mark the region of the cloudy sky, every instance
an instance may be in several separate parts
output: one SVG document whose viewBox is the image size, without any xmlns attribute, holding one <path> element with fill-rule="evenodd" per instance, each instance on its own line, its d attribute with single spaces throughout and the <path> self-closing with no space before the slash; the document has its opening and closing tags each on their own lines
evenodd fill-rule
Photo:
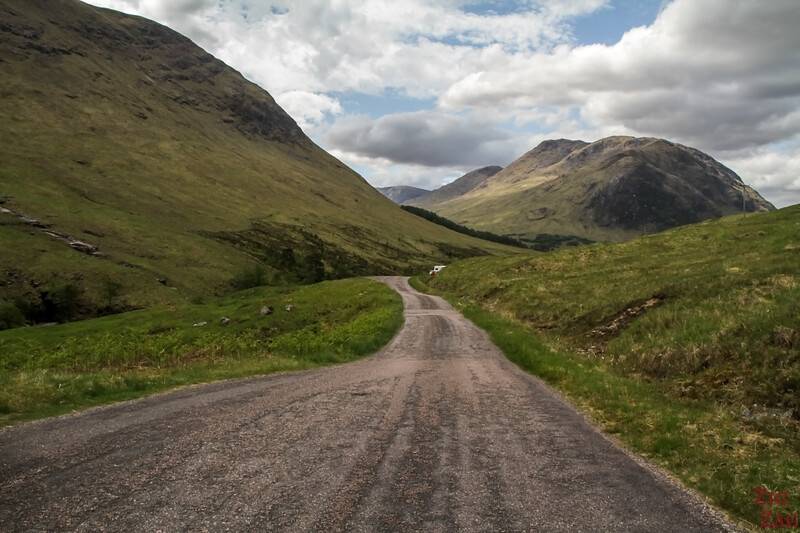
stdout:
<svg viewBox="0 0 800 533">
<path fill-rule="evenodd" d="M 143 15 L 177 29 L 269 91 L 316 142 L 351 165 L 376 186 L 402 184 L 434 188 L 480 165 L 505 165 L 546 138 L 596 139 L 613 134 L 658 136 L 700 148 L 728 165 L 780 207 L 800 202 L 800 2 L 790 0 L 305 0 L 89 0 L 94 4 Z"/>
</svg>

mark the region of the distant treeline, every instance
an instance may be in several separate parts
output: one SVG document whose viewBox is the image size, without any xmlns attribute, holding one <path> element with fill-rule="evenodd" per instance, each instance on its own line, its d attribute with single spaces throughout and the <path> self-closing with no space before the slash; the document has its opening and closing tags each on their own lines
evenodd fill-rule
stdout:
<svg viewBox="0 0 800 533">
<path fill-rule="evenodd" d="M 537 235 L 533 238 L 521 236 L 517 237 L 525 246 L 538 251 L 550 251 L 565 246 L 576 246 L 593 243 L 594 241 L 580 237 L 568 235 L 560 235 L 543 233 Z M 516 238 L 512 234 L 511 238 Z"/>
<path fill-rule="evenodd" d="M 440 216 L 433 212 L 414 206 L 402 205 L 401 208 L 412 214 L 416 215 L 436 224 L 446 227 L 454 231 L 477 238 L 502 244 L 541 251 L 549 251 L 564 246 L 573 246 L 592 243 L 593 241 L 575 236 L 544 234 L 539 234 L 535 238 L 500 235 L 485 231 L 472 229 Z"/>
<path fill-rule="evenodd" d="M 406 205 L 401 205 L 402 209 L 429 221 L 448 228 L 459 233 L 485 240 L 502 244 L 524 248 L 528 248 L 528 246 L 516 238 L 494 234 L 490 232 L 477 230 L 461 225 L 450 220 L 440 216 L 435 213 L 418 207 Z"/>
</svg>

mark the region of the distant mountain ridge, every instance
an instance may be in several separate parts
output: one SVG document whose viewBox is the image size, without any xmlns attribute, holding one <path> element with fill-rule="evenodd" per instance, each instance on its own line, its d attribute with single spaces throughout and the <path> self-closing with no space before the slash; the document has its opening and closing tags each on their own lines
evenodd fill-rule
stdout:
<svg viewBox="0 0 800 533">
<path fill-rule="evenodd" d="M 460 195 L 431 203 L 425 195 L 414 202 L 460 224 L 495 233 L 527 238 L 542 234 L 575 236 L 596 241 L 617 241 L 678 226 L 737 213 L 773 210 L 773 206 L 739 178 L 734 172 L 699 150 L 662 139 L 615 136 L 591 142 L 563 139 L 545 141 L 503 169 L 484 180 L 480 186 Z"/>
<path fill-rule="evenodd" d="M 401 204 L 418 206 L 433 205 L 458 197 L 482 185 L 490 177 L 503 169 L 499 166 L 487 166 L 468 172 L 455 180 L 432 191 L 415 187 L 402 185 L 376 188 L 383 194 L 397 204 Z"/>
<path fill-rule="evenodd" d="M 427 195 L 431 191 L 411 186 L 390 186 L 388 187 L 380 187 L 376 189 L 396 204 L 403 204 L 410 200 L 411 200 L 420 196 Z"/>
<path fill-rule="evenodd" d="M 481 186 L 490 178 L 502 170 L 501 166 L 487 166 L 469 172 L 455 180 L 425 195 L 420 195 L 410 200 L 409 204 L 424 207 L 430 205 L 435 205 L 458 197 L 468 193 Z"/>
</svg>

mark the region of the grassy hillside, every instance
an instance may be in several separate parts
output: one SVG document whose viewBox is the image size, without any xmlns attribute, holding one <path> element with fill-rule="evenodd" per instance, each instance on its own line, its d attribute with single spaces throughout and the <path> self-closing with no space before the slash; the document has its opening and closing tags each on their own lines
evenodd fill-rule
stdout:
<svg viewBox="0 0 800 533">
<path fill-rule="evenodd" d="M 794 410 L 800 417 L 800 205 L 767 214 L 737 216 L 694 225 L 616 245 L 591 245 L 528 257 L 479 258 L 455 264 L 433 282 L 436 288 L 450 291 L 535 327 L 562 345 L 584 351 L 587 357 L 601 358 L 618 369 L 667 383 L 677 396 L 713 398 L 740 405 L 758 404 Z"/>
<path fill-rule="evenodd" d="M 666 467 L 728 511 L 757 525 L 762 509 L 752 503 L 752 488 L 760 486 L 800 493 L 800 305 L 800 205 L 770 213 L 735 216 L 685 227 L 615 245 L 592 245 L 541 254 L 503 258 L 475 258 L 453 264 L 427 284 L 448 297 L 486 330 L 512 360 L 559 388 L 609 432 L 617 435 L 630 447 Z"/>
<path fill-rule="evenodd" d="M 621 241 L 683 225 L 743 212 L 765 211 L 774 208 L 729 169 L 698 150 L 661 139 L 617 136 L 605 138 L 592 143 L 562 139 L 543 142 L 504 169 L 486 179 L 481 186 L 464 194 L 437 202 L 428 202 L 428 197 L 412 202 L 469 227 L 522 238 L 531 238 L 543 234 L 579 237 L 594 241 Z"/>
<path fill-rule="evenodd" d="M 382 284 L 364 279 L 349 279 L 296 287 L 256 288 L 200 303 L 160 307 L 56 326 L 20 328 L 0 332 L 0 425 L 22 420 L 61 413 L 80 407 L 135 397 L 173 386 L 348 361 L 377 350 L 391 338 L 402 323 L 402 304 L 397 294 Z M 271 314 L 261 314 L 265 306 L 271 307 Z"/>
<path fill-rule="evenodd" d="M 233 277 L 259 263 L 266 271 L 266 279 L 275 283 L 316 280 L 365 273 L 398 272 L 433 263 L 503 248 L 460 235 L 406 213 L 379 194 L 354 172 L 312 143 L 267 93 L 180 35 L 154 22 L 68 0 L 0 0 L 0 95 L 0 249 L 0 299 L 31 302 L 42 307 L 68 284 L 84 292 L 79 309 L 94 310 L 148 305 L 227 290 Z"/>
</svg>

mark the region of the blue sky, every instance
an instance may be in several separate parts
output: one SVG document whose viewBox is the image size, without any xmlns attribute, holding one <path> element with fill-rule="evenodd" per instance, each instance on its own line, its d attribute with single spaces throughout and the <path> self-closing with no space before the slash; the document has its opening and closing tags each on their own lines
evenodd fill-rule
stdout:
<svg viewBox="0 0 800 533">
<path fill-rule="evenodd" d="M 340 103 L 345 114 L 353 114 L 366 115 L 373 118 L 378 118 L 385 115 L 393 113 L 421 111 L 434 108 L 436 104 L 436 99 L 432 97 L 413 98 L 406 95 L 400 90 L 392 88 L 388 88 L 378 94 L 370 94 L 352 91 L 340 92 L 332 92 L 328 94 L 337 99 Z"/>
<path fill-rule="evenodd" d="M 663 0 L 613 0 L 606 5 L 586 15 L 574 17 L 570 22 L 572 39 L 576 44 L 615 44 L 630 28 L 652 24 L 662 6 Z M 432 97 L 416 98 L 405 95 L 401 88 L 388 87 L 378 93 L 364 93 L 352 91 L 328 93 L 339 101 L 342 106 L 344 114 L 364 114 L 374 118 L 393 113 L 417 111 L 436 108 L 436 99 Z M 485 16 L 517 12 L 521 9 L 519 2 L 503 1 L 481 2 L 466 6 L 464 11 Z"/>
<path fill-rule="evenodd" d="M 612 0 L 599 8 L 584 15 L 575 16 L 569 20 L 569 41 L 579 45 L 602 44 L 614 44 L 631 28 L 648 25 L 653 22 L 664 4 L 663 0 Z M 374 119 L 392 114 L 436 109 L 436 99 L 432 97 L 413 97 L 404 93 L 402 88 L 389 87 L 376 94 L 370 94 L 352 91 L 331 93 L 341 104 L 343 115 L 366 115 Z M 483 16 L 494 16 L 518 12 L 525 7 L 513 1 L 496 1 L 492 2 L 480 2 L 465 6 L 464 11 Z M 428 188 L 432 188 L 463 175 L 462 169 L 457 168 L 444 175 L 433 169 L 422 168 L 413 170 L 419 175 L 411 177 L 411 182 Z M 535 123 L 516 128 L 509 119 L 500 125 L 517 134 L 544 134 L 547 129 Z M 353 167 L 368 178 L 374 173 L 369 164 L 350 163 Z M 491 161 L 486 159 L 485 164 L 509 164 L 507 160 Z M 454 44 L 454 37 L 442 41 Z M 314 139 L 324 145 L 325 138 Z M 378 184 L 396 184 L 390 180 Z"/>
<path fill-rule="evenodd" d="M 584 16 L 576 17 L 573 23 L 573 31 L 576 41 L 580 44 L 592 44 L 597 43 L 611 45 L 619 41 L 625 32 L 634 27 L 651 25 L 664 4 L 663 0 L 617 0 L 612 2 L 607 6 Z"/>
<path fill-rule="evenodd" d="M 508 163 L 546 138 L 575 138 L 591 141 L 610 135 L 657 136 L 699 148 L 725 163 L 774 203 L 782 206 L 800 202 L 800 53 L 800 11 L 795 0 L 517 0 L 491 1 L 453 0 L 147 0 L 89 0 L 95 4 L 143 15 L 175 28 L 270 92 L 316 142 L 351 166 L 376 186 L 404 184 L 435 188 L 478 166 Z"/>
</svg>

